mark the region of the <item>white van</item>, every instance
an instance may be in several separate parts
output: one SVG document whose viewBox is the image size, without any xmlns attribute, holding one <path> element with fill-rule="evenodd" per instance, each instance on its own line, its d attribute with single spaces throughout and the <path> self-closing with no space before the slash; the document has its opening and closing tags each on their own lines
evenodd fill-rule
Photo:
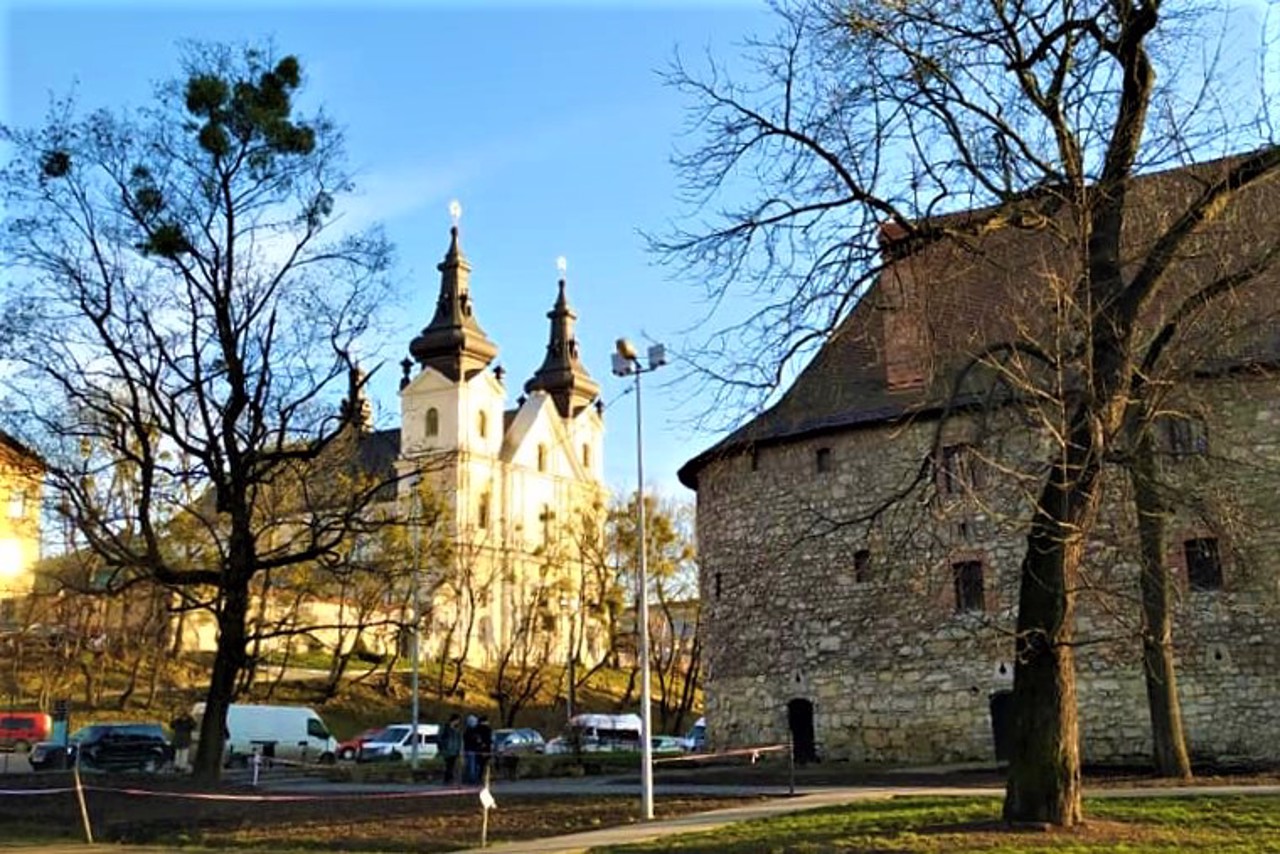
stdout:
<svg viewBox="0 0 1280 854">
<path fill-rule="evenodd" d="M 570 719 L 564 738 L 570 752 L 574 749 L 589 752 L 640 751 L 642 722 L 639 714 L 587 714 L 576 715 Z"/>
<path fill-rule="evenodd" d="M 257 752 L 265 757 L 303 762 L 334 762 L 338 744 L 319 715 L 309 707 L 269 705 L 232 704 L 228 710 L 226 725 L 228 738 L 224 747 L 228 764 L 246 759 Z M 192 708 L 192 716 L 199 721 L 203 715 L 205 704 L 201 701 Z"/>
</svg>

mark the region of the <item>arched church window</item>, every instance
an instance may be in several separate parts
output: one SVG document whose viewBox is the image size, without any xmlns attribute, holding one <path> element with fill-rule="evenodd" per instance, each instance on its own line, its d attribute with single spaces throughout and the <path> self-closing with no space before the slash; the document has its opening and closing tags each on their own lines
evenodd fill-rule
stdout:
<svg viewBox="0 0 1280 854">
<path fill-rule="evenodd" d="M 439 414 L 437 409 L 433 407 L 427 410 L 425 421 L 425 435 L 428 437 L 434 437 L 439 435 Z"/>
<path fill-rule="evenodd" d="M 582 447 L 582 463 L 585 468 L 589 468 L 591 464 L 591 450 L 590 445 L 584 444 Z"/>
<path fill-rule="evenodd" d="M 547 450 L 545 444 L 539 444 L 537 447 L 537 470 L 540 472 L 545 472 L 547 463 Z"/>
<path fill-rule="evenodd" d="M 488 423 L 487 412 L 482 410 L 478 414 L 478 425 L 477 423 L 478 435 L 481 438 L 487 438 L 487 433 Z"/>
</svg>

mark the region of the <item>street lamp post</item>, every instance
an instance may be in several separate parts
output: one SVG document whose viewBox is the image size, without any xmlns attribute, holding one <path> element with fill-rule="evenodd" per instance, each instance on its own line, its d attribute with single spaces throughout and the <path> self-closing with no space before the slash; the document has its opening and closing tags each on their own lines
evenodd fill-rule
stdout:
<svg viewBox="0 0 1280 854">
<path fill-rule="evenodd" d="M 419 491 L 420 480 L 416 476 L 412 482 L 412 492 L 410 502 L 410 534 L 412 546 L 411 555 L 411 586 L 412 628 L 410 649 L 411 659 L 411 718 L 412 732 L 410 745 L 411 755 L 410 761 L 412 774 L 417 772 L 419 757 L 419 722 L 420 714 L 419 691 L 420 627 L 420 589 L 421 507 Z"/>
<path fill-rule="evenodd" d="M 641 790 L 643 819 L 650 820 L 654 819 L 652 738 L 651 723 L 651 685 L 649 655 L 649 629 L 647 573 L 646 517 L 644 495 L 642 424 L 641 374 L 653 371 L 666 364 L 665 349 L 661 344 L 650 346 L 647 355 L 647 366 L 643 366 L 634 347 L 626 338 L 617 340 L 612 360 L 612 370 L 615 375 L 622 377 L 631 375 L 635 376 L 637 478 L 638 599 L 638 633 L 639 663 L 641 671 Z"/>
</svg>

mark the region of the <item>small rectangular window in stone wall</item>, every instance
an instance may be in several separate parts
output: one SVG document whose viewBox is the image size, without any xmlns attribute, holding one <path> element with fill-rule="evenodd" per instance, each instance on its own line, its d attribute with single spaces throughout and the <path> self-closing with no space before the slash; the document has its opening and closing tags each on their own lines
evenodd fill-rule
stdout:
<svg viewBox="0 0 1280 854">
<path fill-rule="evenodd" d="M 943 496 L 959 496 L 973 490 L 983 489 L 986 482 L 986 474 L 983 462 L 972 445 L 965 443 L 944 446 L 937 461 L 937 489 Z"/>
<path fill-rule="evenodd" d="M 815 463 L 817 472 L 822 473 L 830 471 L 831 467 L 831 449 L 828 447 L 817 448 L 815 454 Z"/>
<path fill-rule="evenodd" d="M 1176 457 L 1201 456 L 1208 454 L 1208 430 L 1205 420 L 1197 416 L 1179 415 L 1161 418 L 1159 433 L 1163 450 Z"/>
<path fill-rule="evenodd" d="M 860 549 L 854 552 L 854 580 L 858 583 L 864 583 L 870 580 L 871 558 L 871 553 L 869 549 Z"/>
<path fill-rule="evenodd" d="M 952 568 L 955 597 L 955 609 L 957 613 L 970 612 L 981 612 L 985 610 L 984 564 L 979 560 L 966 560 L 953 563 Z"/>
<path fill-rule="evenodd" d="M 1221 590 L 1223 586 L 1223 575 L 1217 539 L 1210 536 L 1185 540 L 1183 546 L 1189 588 L 1193 591 L 1214 591 Z"/>
</svg>

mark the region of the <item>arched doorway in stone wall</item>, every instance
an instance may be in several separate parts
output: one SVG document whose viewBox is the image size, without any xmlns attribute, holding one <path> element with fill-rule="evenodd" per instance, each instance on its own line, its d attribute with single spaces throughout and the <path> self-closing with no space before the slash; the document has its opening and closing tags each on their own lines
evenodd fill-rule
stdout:
<svg viewBox="0 0 1280 854">
<path fill-rule="evenodd" d="M 804 698 L 793 698 L 787 702 L 788 725 L 790 730 L 795 761 L 800 764 L 817 761 L 813 702 Z"/>
</svg>

